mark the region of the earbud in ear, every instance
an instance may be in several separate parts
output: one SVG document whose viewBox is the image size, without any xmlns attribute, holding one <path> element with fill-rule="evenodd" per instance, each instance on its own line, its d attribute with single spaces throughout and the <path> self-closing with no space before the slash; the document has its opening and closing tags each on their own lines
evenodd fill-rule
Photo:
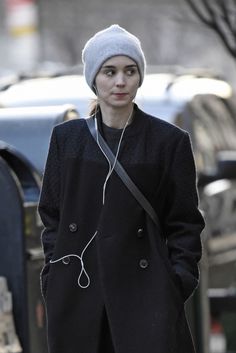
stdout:
<svg viewBox="0 0 236 353">
<path fill-rule="evenodd" d="M 96 93 L 97 93 L 97 89 L 95 85 L 93 85 L 93 88 Z"/>
</svg>

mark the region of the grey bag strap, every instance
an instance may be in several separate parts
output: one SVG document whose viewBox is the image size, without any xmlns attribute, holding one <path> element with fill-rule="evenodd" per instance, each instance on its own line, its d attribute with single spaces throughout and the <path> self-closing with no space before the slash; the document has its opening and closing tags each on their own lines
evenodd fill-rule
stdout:
<svg viewBox="0 0 236 353">
<path fill-rule="evenodd" d="M 157 215 L 150 203 L 138 188 L 136 185 L 129 176 L 118 160 L 117 159 L 114 169 L 123 182 L 132 194 L 147 213 L 160 230 L 160 223 Z M 113 153 L 99 132 L 98 131 L 99 141 L 101 146 L 107 157 L 113 166 L 115 159 L 115 157 Z M 94 118 L 92 117 L 90 118 L 85 119 L 91 134 L 97 143 L 97 131 L 96 133 Z"/>
</svg>

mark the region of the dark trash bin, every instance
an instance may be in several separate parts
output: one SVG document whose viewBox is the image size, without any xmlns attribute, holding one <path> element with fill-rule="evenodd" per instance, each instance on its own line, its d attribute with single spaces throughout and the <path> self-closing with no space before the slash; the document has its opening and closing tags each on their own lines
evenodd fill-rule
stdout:
<svg viewBox="0 0 236 353">
<path fill-rule="evenodd" d="M 41 185 L 41 181 L 51 133 L 53 126 L 66 120 L 72 116 L 77 116 L 76 112 L 72 106 L 57 107 L 0 109 L 0 246 L 1 250 L 0 263 L 0 276 L 6 277 L 13 299 L 13 313 L 17 336 L 23 349 L 23 353 L 47 353 L 46 330 L 46 321 L 44 307 L 40 289 L 39 275 L 44 263 L 40 237 L 42 226 L 37 212 L 37 208 Z"/>
<path fill-rule="evenodd" d="M 39 186 L 31 170 L 31 177 L 28 169 L 28 174 L 23 172 L 24 160 L 19 160 L 19 166 L 22 173 L 13 170 L 7 162 L 1 155 L 2 153 L 6 158 L 6 151 L 0 149 L 0 246 L 1 250 L 0 265 L 0 275 L 7 278 L 9 288 L 13 297 L 13 314 L 17 333 L 24 353 L 41 353 L 46 352 L 45 317 L 43 310 L 43 305 L 40 292 L 39 277 L 40 270 L 43 265 L 43 257 L 40 246 L 40 235 L 41 227 L 36 217 L 37 201 L 39 194 Z M 34 253 L 38 252 L 37 258 L 31 256 L 32 250 Z M 11 162 L 18 157 L 11 156 L 10 161 Z M 39 313 L 39 305 L 41 309 L 41 313 Z M 8 151 L 8 158 L 10 155 L 10 151 Z"/>
</svg>

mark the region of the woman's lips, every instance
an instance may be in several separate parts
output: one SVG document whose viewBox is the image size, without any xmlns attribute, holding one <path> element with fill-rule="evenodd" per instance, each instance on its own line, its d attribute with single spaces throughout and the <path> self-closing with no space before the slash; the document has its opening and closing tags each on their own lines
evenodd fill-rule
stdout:
<svg viewBox="0 0 236 353">
<path fill-rule="evenodd" d="M 122 98 L 127 96 L 129 94 L 127 93 L 113 93 L 114 96 L 118 98 Z"/>
</svg>

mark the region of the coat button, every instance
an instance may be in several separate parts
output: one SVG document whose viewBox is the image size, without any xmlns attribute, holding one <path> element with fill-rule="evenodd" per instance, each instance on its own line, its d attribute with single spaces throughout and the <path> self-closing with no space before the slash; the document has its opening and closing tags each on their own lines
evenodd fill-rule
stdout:
<svg viewBox="0 0 236 353">
<path fill-rule="evenodd" d="M 76 223 L 71 223 L 69 226 L 70 233 L 71 232 L 76 232 L 78 228 L 78 227 Z"/>
<path fill-rule="evenodd" d="M 142 238 L 144 234 L 144 232 L 143 228 L 139 228 L 137 231 L 137 236 L 138 238 Z"/>
<path fill-rule="evenodd" d="M 141 259 L 139 262 L 139 264 L 140 268 L 145 269 L 147 268 L 149 264 L 147 260 L 145 259 Z"/>
<path fill-rule="evenodd" d="M 62 260 L 62 262 L 64 265 L 68 265 L 70 262 L 70 257 L 68 256 L 66 258 L 65 256 Z"/>
</svg>

